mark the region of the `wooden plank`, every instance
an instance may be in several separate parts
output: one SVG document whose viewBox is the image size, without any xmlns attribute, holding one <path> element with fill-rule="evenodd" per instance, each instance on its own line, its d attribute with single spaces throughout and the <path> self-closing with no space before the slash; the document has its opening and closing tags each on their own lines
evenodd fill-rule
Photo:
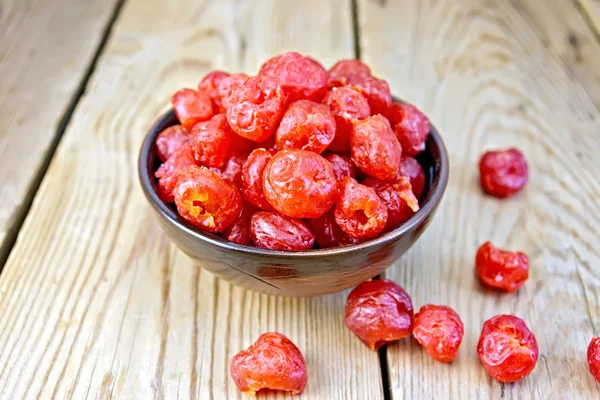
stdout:
<svg viewBox="0 0 600 400">
<path fill-rule="evenodd" d="M 442 206 L 428 231 L 400 262 L 385 273 L 408 290 L 417 308 L 426 303 L 447 304 L 457 309 L 465 324 L 465 336 L 457 360 L 448 366 L 431 360 L 415 341 L 406 340 L 387 349 L 392 398 L 454 398 L 458 399 L 501 398 L 578 399 L 598 397 L 599 388 L 587 370 L 586 351 L 590 339 L 598 333 L 600 313 L 600 251 L 596 243 L 600 226 L 600 162 L 596 154 L 600 151 L 600 97 L 600 46 L 572 3 L 563 0 L 541 1 L 467 1 L 449 0 L 416 2 L 405 0 L 359 1 L 362 56 L 377 74 L 389 79 L 393 92 L 423 108 L 443 135 L 451 158 L 450 182 Z M 532 376 L 519 383 L 503 385 L 493 381 L 480 364 L 475 350 L 483 321 L 502 312 L 522 316 L 537 336 L 541 355 Z M 481 289 L 474 272 L 474 255 L 479 245 L 487 240 L 510 249 L 521 249 L 530 255 L 531 277 L 517 294 L 498 294 Z M 483 150 L 516 146 L 523 150 L 529 160 L 531 181 L 524 192 L 506 201 L 484 196 L 479 188 L 477 164 Z"/>
<path fill-rule="evenodd" d="M 6 258 L 22 221 L 56 143 L 63 118 L 79 94 L 80 87 L 114 12 L 120 0 L 91 0 L 87 1 L 65 0 L 55 0 L 48 2 L 33 0 L 3 0 L 0 7 L 0 183 L 0 270 Z"/>
<path fill-rule="evenodd" d="M 204 399 L 237 398 L 239 393 L 228 377 L 229 357 L 253 342 L 263 331 L 278 330 L 288 335 L 306 354 L 310 377 L 306 397 L 323 399 L 346 398 L 376 399 L 383 397 L 378 355 L 364 347 L 343 325 L 343 309 L 346 293 L 310 299 L 288 299 L 271 297 L 233 287 L 198 268 L 173 247 L 161 231 L 137 185 L 136 158 L 143 135 L 151 123 L 167 107 L 171 93 L 182 85 L 192 86 L 212 68 L 254 72 L 267 57 L 291 49 L 311 54 L 329 65 L 338 58 L 351 56 L 353 47 L 350 2 L 341 0 L 284 3 L 273 0 L 198 3 L 181 0 L 129 0 L 124 6 L 109 41 L 49 169 L 0 280 L 0 397 L 108 398 L 114 396 L 134 399 L 187 397 Z"/>
</svg>

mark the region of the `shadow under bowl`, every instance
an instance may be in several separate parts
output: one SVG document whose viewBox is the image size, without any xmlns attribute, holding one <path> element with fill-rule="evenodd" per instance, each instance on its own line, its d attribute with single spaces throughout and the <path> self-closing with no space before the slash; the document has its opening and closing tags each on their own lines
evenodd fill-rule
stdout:
<svg viewBox="0 0 600 400">
<path fill-rule="evenodd" d="M 171 109 L 154 123 L 143 142 L 139 157 L 138 171 L 143 191 L 164 231 L 177 246 L 203 268 L 236 285 L 271 294 L 286 296 L 313 296 L 337 292 L 354 286 L 383 272 L 413 245 L 429 224 L 441 200 L 448 181 L 449 165 L 447 152 L 439 132 L 432 125 L 425 151 L 415 157 L 424 169 L 426 177 L 425 188 L 420 200 L 421 209 L 399 228 L 373 239 L 357 244 L 334 248 L 292 252 L 266 249 L 241 245 L 226 240 L 217 235 L 201 231 L 184 220 L 177 212 L 174 206 L 161 200 L 157 193 L 157 184 L 154 173 L 160 164 L 156 151 L 155 138 L 162 130 L 179 122 Z"/>
</svg>

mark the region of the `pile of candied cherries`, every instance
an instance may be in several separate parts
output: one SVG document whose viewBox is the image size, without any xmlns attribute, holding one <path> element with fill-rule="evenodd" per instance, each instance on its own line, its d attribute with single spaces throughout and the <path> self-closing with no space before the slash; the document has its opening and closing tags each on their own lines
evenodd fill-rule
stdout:
<svg viewBox="0 0 600 400">
<path fill-rule="evenodd" d="M 213 71 L 201 80 L 197 90 L 180 89 L 171 100 L 180 123 L 161 132 L 156 141 L 158 156 L 163 163 L 155 173 L 160 198 L 175 205 L 181 217 L 200 229 L 221 234 L 225 238 L 236 243 L 280 250 L 301 250 L 342 246 L 370 239 L 398 227 L 417 211 L 425 182 L 424 170 L 413 157 L 424 150 L 430 127 L 428 119 L 413 105 L 393 103 L 388 83 L 371 75 L 370 67 L 357 60 L 341 60 L 327 72 L 316 60 L 291 52 L 267 60 L 256 77 Z M 411 297 L 394 282 L 383 278 L 360 283 L 348 296 L 345 311 L 345 325 L 368 347 L 375 350 L 386 344 L 412 335 L 436 361 L 448 363 L 455 359 L 464 334 L 463 322 L 455 310 L 445 305 L 425 304 L 414 314 Z M 241 391 L 251 394 L 266 389 L 303 393 L 308 381 L 305 359 L 296 345 L 280 332 L 262 334 L 254 344 L 234 356 L 230 362 L 230 375 Z M 516 382 L 528 376 L 535 367 L 539 353 L 536 339 L 523 320 L 513 315 L 497 315 L 484 323 L 477 347 L 479 359 L 490 376 L 500 382 Z M 515 292 L 528 280 L 528 258 L 524 253 L 501 250 L 487 241 L 478 250 L 475 259 L 475 271 L 483 286 L 499 291 Z M 528 179 L 528 167 L 523 155 L 516 149 L 485 152 L 479 165 L 481 187 L 487 194 L 500 198 L 512 196 L 524 187 Z M 600 383 L 600 338 L 593 338 L 587 353 L 590 372 Z"/>
</svg>

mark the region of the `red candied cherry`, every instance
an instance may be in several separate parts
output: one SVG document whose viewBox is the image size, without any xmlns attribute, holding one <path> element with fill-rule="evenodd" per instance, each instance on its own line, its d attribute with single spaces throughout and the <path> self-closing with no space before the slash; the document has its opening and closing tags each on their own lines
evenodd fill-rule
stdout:
<svg viewBox="0 0 600 400">
<path fill-rule="evenodd" d="M 600 383 L 600 337 L 595 337 L 590 341 L 587 352 L 587 358 L 588 362 L 589 370 L 593 377 Z"/>
<path fill-rule="evenodd" d="M 486 193 L 495 197 L 502 198 L 511 196 L 518 192 L 524 187 L 528 180 L 528 167 L 525 158 L 521 152 L 514 148 L 506 150 L 494 151 L 486 152 L 482 157 L 479 164 L 481 186 Z"/>
<path fill-rule="evenodd" d="M 282 89 L 274 79 L 266 76 L 258 76 L 249 79 L 241 86 L 234 91 L 229 98 L 229 106 L 226 112 L 227 120 L 234 132 L 245 138 L 258 143 L 263 142 L 273 135 L 278 124 L 284 112 L 285 100 L 285 95 Z"/>
<path fill-rule="evenodd" d="M 458 350 L 463 338 L 464 332 L 464 327 L 462 321 L 459 316 L 452 308 L 442 305 L 435 305 L 429 304 L 423 306 L 414 316 L 413 336 L 425 349 L 430 356 L 438 361 L 448 363 L 454 360 L 458 354 Z"/>
<path fill-rule="evenodd" d="M 307 100 L 300 100 L 291 104 L 285 113 L 276 132 L 276 144 L 278 149 L 295 148 L 312 151 L 318 154 L 322 153 L 333 141 L 336 131 L 336 123 L 328 107 L 324 105 Z"/>
<path fill-rule="evenodd" d="M 515 316 L 509 315 L 499 315 L 487 320 L 484 324 L 477 347 L 477 352 L 481 362 L 490 376 L 497 381 L 507 383 L 515 382 L 523 379 L 531 373 L 535 366 L 538 358 L 538 347 L 536 339 L 523 320 Z"/>
<path fill-rule="evenodd" d="M 407 177 L 411 185 L 413 193 L 417 199 L 421 198 L 424 189 L 425 183 L 425 174 L 423 169 L 419 162 L 415 159 L 411 157 L 402 157 L 400 165 L 400 170 L 399 175 Z"/>
<path fill-rule="evenodd" d="M 386 206 L 388 215 L 386 227 L 386 231 L 390 231 L 396 228 L 409 219 L 415 212 L 419 210 L 419 206 L 417 198 L 415 197 L 408 179 L 402 176 L 390 181 L 382 181 L 368 176 L 361 184 L 373 188 Z"/>
<path fill-rule="evenodd" d="M 328 148 L 330 151 L 341 152 L 346 152 L 350 150 L 350 133 L 353 127 L 353 121 L 366 118 L 370 116 L 370 108 L 367 99 L 358 92 L 347 87 L 335 87 L 326 94 L 322 102 L 328 106 L 335 120 L 336 126 L 336 131 L 334 139 Z"/>
<path fill-rule="evenodd" d="M 222 113 L 214 116 L 209 120 L 196 124 L 191 131 L 192 140 L 196 161 L 200 164 L 209 167 L 219 167 L 223 166 L 229 150 L 232 139 L 234 135 L 226 120 L 226 115 Z"/>
<path fill-rule="evenodd" d="M 250 233 L 250 221 L 252 216 L 257 210 L 255 207 L 247 202 L 243 201 L 242 204 L 242 209 L 237 219 L 222 232 L 221 236 L 229 241 L 244 245 L 252 245 L 252 241 Z"/>
<path fill-rule="evenodd" d="M 344 232 L 356 239 L 363 240 L 375 237 L 385 228 L 388 217 L 387 209 L 383 201 L 379 197 L 374 189 L 360 184 L 353 178 L 346 177 L 338 182 L 339 196 L 335 208 L 335 219 L 337 223 Z"/>
<path fill-rule="evenodd" d="M 218 88 L 219 84 L 222 80 L 230 75 L 229 73 L 223 71 L 215 70 L 206 75 L 200 82 L 198 85 L 198 90 L 203 92 L 207 94 L 210 98 L 212 102 L 213 107 L 213 111 L 216 115 L 216 113 L 224 112 L 224 109 L 221 105 L 221 97 L 218 92 Z"/>
<path fill-rule="evenodd" d="M 296 52 L 288 52 L 281 55 L 273 57 L 264 63 L 260 70 L 259 74 L 272 77 L 280 84 L 287 96 L 288 104 L 295 101 L 305 99 L 315 101 L 320 101 L 327 89 L 327 74 L 323 67 L 316 61 L 309 57 L 303 56 Z"/>
<path fill-rule="evenodd" d="M 386 114 L 388 118 L 396 136 L 401 144 L 404 156 L 413 156 L 425 150 L 425 144 L 429 134 L 430 128 L 430 121 L 418 108 L 411 104 L 399 103 L 393 103 Z"/>
<path fill-rule="evenodd" d="M 181 125 L 186 129 L 190 130 L 199 122 L 207 120 L 211 118 L 213 114 L 211 98 L 203 92 L 185 88 L 176 92 L 172 97 L 171 102 L 174 110 Z"/>
<path fill-rule="evenodd" d="M 226 180 L 232 183 L 239 188 L 242 183 L 242 172 L 243 166 L 246 161 L 248 157 L 248 152 L 236 152 L 234 151 L 229 154 L 221 168 L 217 168 L 211 167 L 210 170 L 216 173 Z"/>
<path fill-rule="evenodd" d="M 338 181 L 345 177 L 356 178 L 356 168 L 354 164 L 349 157 L 344 156 L 336 154 L 330 154 L 325 157 L 327 161 L 329 161 L 333 167 L 336 178 Z"/>
<path fill-rule="evenodd" d="M 217 89 L 221 104 L 221 110 L 225 111 L 228 107 L 230 103 L 230 97 L 233 91 L 242 86 L 249 78 L 249 76 L 243 73 L 237 73 L 229 76 L 221 80 Z"/>
<path fill-rule="evenodd" d="M 269 162 L 276 153 L 275 151 L 260 148 L 252 151 L 248 157 L 242 169 L 242 182 L 241 191 L 244 198 L 247 201 L 260 209 L 268 211 L 274 209 L 267 200 L 264 193 L 263 186 L 263 176 L 265 168 Z"/>
<path fill-rule="evenodd" d="M 369 75 L 356 75 L 356 74 L 349 77 L 349 85 L 354 89 L 361 93 L 367 100 L 370 107 L 371 115 L 381 114 L 385 115 L 392 103 L 392 98 L 390 89 L 388 84 L 385 80 L 379 79 Z"/>
<path fill-rule="evenodd" d="M 240 213 L 242 206 L 242 200 L 236 188 L 217 174 L 207 169 L 192 165 L 180 174 L 174 190 L 175 204 L 180 215 L 191 224 L 203 230 L 211 232 L 221 232 L 236 220 Z"/>
<path fill-rule="evenodd" d="M 184 145 L 189 145 L 191 141 L 191 137 L 188 131 L 180 125 L 175 125 L 165 129 L 159 133 L 156 139 L 157 154 L 160 160 L 164 162 L 176 151 Z"/>
<path fill-rule="evenodd" d="M 286 149 L 277 153 L 269 162 L 265 168 L 263 175 L 263 191 L 266 199 L 273 208 L 282 214 L 294 218 L 317 218 L 321 216 L 332 207 L 336 200 L 337 192 L 337 182 L 333 168 L 329 162 L 319 155 L 309 151 L 297 149 Z"/>
<path fill-rule="evenodd" d="M 260 211 L 253 214 L 250 224 L 250 231 L 252 239 L 256 246 L 269 249 L 295 251 L 307 250 L 311 248 L 315 241 L 315 237 L 304 222 L 300 219 L 290 218 L 275 212 Z"/>
<path fill-rule="evenodd" d="M 527 255 L 520 252 L 511 252 L 502 250 L 495 247 L 490 241 L 486 242 L 478 249 L 475 262 L 476 272 L 482 283 L 492 288 L 502 290 L 509 292 L 514 292 L 523 286 L 528 277 L 528 272 L 529 268 Z"/>
<path fill-rule="evenodd" d="M 356 121 L 351 132 L 350 140 L 352 159 L 359 168 L 366 173 L 380 180 L 390 180 L 396 178 L 400 170 L 400 166 L 402 150 L 400 145 L 391 128 L 387 119 L 379 114 L 362 120 Z"/>
<path fill-rule="evenodd" d="M 370 348 L 375 350 L 387 343 L 401 339 L 411 334 L 413 323 L 413 306 L 410 296 L 395 282 L 385 279 L 362 282 L 349 294 L 345 308 L 345 324 L 358 338 Z"/>
<path fill-rule="evenodd" d="M 327 72 L 328 84 L 329 87 L 346 86 L 353 75 L 362 75 L 371 76 L 371 69 L 365 64 L 359 60 L 355 59 L 348 59 L 346 60 L 341 60 L 335 63 Z"/>
<path fill-rule="evenodd" d="M 315 219 L 307 219 L 306 222 L 310 228 L 315 237 L 316 242 L 320 248 L 329 248 L 342 246 L 356 243 L 359 241 L 343 231 L 336 222 L 333 208 L 320 217 Z"/>
<path fill-rule="evenodd" d="M 180 173 L 192 165 L 196 165 L 196 161 L 194 157 L 193 149 L 188 145 L 184 145 L 173 153 L 155 172 L 155 177 L 159 179 L 158 181 L 157 190 L 159 196 L 164 202 L 172 203 L 175 201 L 174 194 L 174 190 Z"/>
<path fill-rule="evenodd" d="M 230 362 L 230 374 L 234 382 L 242 392 L 251 395 L 262 389 L 267 389 L 291 392 L 293 394 L 298 395 L 302 393 L 306 387 L 308 378 L 305 360 L 297 346 L 283 334 L 275 332 L 262 334 L 255 343 L 247 349 L 240 352 L 233 357 Z"/>
</svg>

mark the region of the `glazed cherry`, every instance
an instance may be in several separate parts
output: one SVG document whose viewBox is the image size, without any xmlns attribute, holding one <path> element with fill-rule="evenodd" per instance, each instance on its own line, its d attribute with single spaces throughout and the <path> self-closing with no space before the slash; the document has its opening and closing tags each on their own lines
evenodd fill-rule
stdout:
<svg viewBox="0 0 600 400">
<path fill-rule="evenodd" d="M 274 332 L 262 334 L 255 343 L 247 349 L 240 352 L 233 357 L 230 362 L 230 374 L 234 382 L 242 392 L 251 395 L 262 389 L 267 389 L 292 392 L 291 393 L 297 395 L 302 393 L 306 387 L 308 378 L 305 360 L 297 346 L 283 334 Z"/>
<path fill-rule="evenodd" d="M 587 352 L 587 358 L 588 362 L 589 370 L 593 377 L 600 383 L 600 337 L 595 337 L 590 341 Z"/>
<path fill-rule="evenodd" d="M 425 150 L 425 143 L 428 137 L 430 128 L 430 120 L 418 109 L 414 105 L 402 103 L 393 103 L 389 109 L 386 115 L 401 145 L 404 156 L 413 156 Z"/>
<path fill-rule="evenodd" d="M 334 210 L 330 210 L 320 217 L 315 219 L 307 219 L 306 222 L 310 228 L 315 237 L 316 242 L 320 248 L 329 248 L 353 244 L 359 241 L 345 233 L 338 225 L 335 220 Z"/>
<path fill-rule="evenodd" d="M 454 360 L 458 354 L 458 350 L 463 338 L 464 332 L 464 326 L 459 316 L 452 308 L 442 305 L 435 305 L 429 304 L 423 306 L 414 316 L 414 323 L 412 333 L 414 337 L 425 349 L 430 356 L 438 361 L 448 363 Z"/>
<path fill-rule="evenodd" d="M 375 237 L 382 232 L 386 225 L 388 217 L 387 209 L 383 201 L 379 197 L 374 189 L 360 184 L 353 178 L 346 177 L 338 182 L 339 196 L 335 208 L 335 219 L 337 223 L 344 232 L 356 239 L 363 240 Z"/>
<path fill-rule="evenodd" d="M 231 130 L 226 120 L 225 114 L 221 113 L 214 116 L 208 121 L 201 122 L 195 125 L 191 131 L 192 140 L 196 161 L 201 165 L 209 167 L 222 167 L 227 156 L 234 134 Z"/>
<path fill-rule="evenodd" d="M 274 132 L 283 114 L 286 99 L 283 90 L 275 80 L 266 76 L 259 76 L 248 79 L 242 86 L 233 91 L 228 100 L 229 106 L 226 112 L 227 120 L 233 131 L 239 135 L 255 142 L 263 142 L 269 138 Z"/>
<path fill-rule="evenodd" d="M 156 141 L 157 154 L 160 160 L 164 162 L 176 151 L 184 145 L 189 145 L 191 141 L 191 137 L 188 131 L 180 125 L 175 125 L 165 129 L 158 134 Z"/>
<path fill-rule="evenodd" d="M 155 172 L 155 177 L 159 179 L 158 181 L 157 190 L 159 197 L 164 201 L 170 203 L 175 202 L 174 194 L 174 190 L 180 173 L 189 167 L 196 164 L 192 148 L 188 145 L 184 145 L 170 156 Z"/>
<path fill-rule="evenodd" d="M 524 187 L 528 180 L 528 167 L 525 158 L 521 152 L 513 148 L 507 150 L 486 152 L 482 157 L 479 164 L 481 186 L 486 193 L 495 197 L 502 198 L 511 196 L 518 192 Z"/>
<path fill-rule="evenodd" d="M 400 164 L 400 171 L 398 175 L 407 177 L 411 185 L 413 193 L 417 199 L 421 198 L 424 189 L 425 183 L 425 175 L 424 171 L 422 167 L 417 160 L 411 157 L 403 157 Z"/>
<path fill-rule="evenodd" d="M 346 152 L 350 150 L 350 133 L 353 127 L 353 121 L 366 118 L 370 115 L 370 108 L 367 99 L 358 92 L 347 87 L 335 87 L 326 94 L 322 102 L 329 108 L 335 120 L 336 126 L 336 133 L 333 141 L 329 146 L 329 151 Z"/>
<path fill-rule="evenodd" d="M 300 100 L 291 104 L 285 113 L 276 132 L 276 144 L 278 149 L 297 148 L 311 151 L 320 154 L 330 145 L 334 138 L 336 131 L 336 123 L 328 107 L 324 105 L 307 100 Z"/>
<path fill-rule="evenodd" d="M 535 367 L 538 357 L 538 347 L 536 339 L 523 320 L 515 316 L 509 315 L 499 315 L 487 320 L 484 324 L 477 347 L 477 352 L 481 362 L 490 376 L 497 381 L 507 383 L 519 381 L 528 376 Z"/>
<path fill-rule="evenodd" d="M 482 283 L 487 286 L 492 288 L 509 292 L 514 292 L 523 286 L 528 277 L 528 272 L 529 268 L 527 255 L 520 252 L 509 252 L 494 247 L 490 241 L 486 242 L 478 249 L 475 262 L 476 272 Z"/>
<path fill-rule="evenodd" d="M 353 59 L 348 59 L 346 60 L 340 60 L 331 67 L 327 73 L 328 85 L 329 87 L 342 86 L 346 86 L 352 78 L 353 75 L 362 75 L 371 76 L 371 69 L 365 64 L 359 60 Z"/>
<path fill-rule="evenodd" d="M 229 76 L 221 80 L 217 89 L 221 105 L 220 111 L 221 109 L 223 113 L 228 108 L 230 103 L 229 100 L 231 95 L 233 91 L 242 86 L 249 78 L 249 76 L 243 73 L 237 73 Z"/>
<path fill-rule="evenodd" d="M 237 189 L 229 182 L 210 170 L 196 166 L 191 166 L 180 174 L 174 190 L 175 204 L 180 215 L 191 224 L 203 230 L 211 232 L 221 232 L 236 220 L 240 213 L 242 206 L 242 201 Z"/>
<path fill-rule="evenodd" d="M 244 245 L 251 245 L 252 241 L 250 233 L 250 221 L 252 216 L 257 210 L 255 207 L 247 202 L 243 201 L 242 204 L 242 209 L 237 219 L 222 232 L 221 236 L 229 241 Z"/>
<path fill-rule="evenodd" d="M 327 161 L 329 161 L 333 167 L 334 173 L 338 181 L 345 177 L 356 178 L 356 169 L 353 163 L 349 157 L 344 156 L 336 154 L 330 154 L 325 157 Z"/>
<path fill-rule="evenodd" d="M 350 138 L 352 159 L 359 168 L 366 173 L 380 180 L 390 180 L 396 178 L 400 170 L 400 166 L 402 150 L 400 145 L 391 128 L 387 119 L 379 114 L 362 120 L 356 121 L 352 130 Z"/>
<path fill-rule="evenodd" d="M 181 89 L 172 96 L 171 102 L 180 123 L 186 129 L 190 130 L 199 122 L 207 120 L 211 118 L 213 114 L 211 98 L 203 92 L 190 89 Z"/>
<path fill-rule="evenodd" d="M 412 330 L 413 322 L 413 305 L 410 297 L 401 287 L 392 281 L 385 279 L 362 282 L 348 296 L 345 309 L 345 324 L 357 337 L 371 349 L 378 349 L 385 344 L 409 336 Z"/>
<path fill-rule="evenodd" d="M 373 188 L 381 199 L 387 208 L 387 217 L 386 231 L 393 230 L 409 219 L 415 212 L 419 210 L 419 206 L 418 201 L 413 192 L 408 178 L 402 176 L 390 181 L 383 181 L 370 177 L 366 178 L 361 184 Z"/>
<path fill-rule="evenodd" d="M 230 74 L 219 70 L 215 70 L 206 75 L 200 82 L 198 85 L 198 90 L 203 92 L 207 94 L 210 98 L 212 102 L 213 108 L 213 113 L 219 113 L 225 111 L 221 104 L 221 96 L 219 95 L 218 88 L 219 84 L 222 80 L 230 75 Z"/>
<path fill-rule="evenodd" d="M 299 251 L 311 249 L 315 241 L 315 237 L 304 222 L 300 219 L 290 218 L 275 212 L 260 211 L 253 214 L 250 224 L 250 231 L 252 239 L 255 245 L 259 247 L 277 250 Z"/>
<path fill-rule="evenodd" d="M 242 185 L 242 171 L 243 167 L 248 157 L 248 153 L 242 152 L 230 152 L 224 163 L 224 165 L 220 168 L 208 168 L 212 171 L 216 173 L 226 180 L 234 184 L 238 188 Z"/>
<path fill-rule="evenodd" d="M 361 93 L 367 100 L 371 111 L 371 115 L 381 114 L 385 115 L 392 103 L 391 91 L 387 82 L 369 75 L 352 75 L 349 80 L 349 85 L 354 89 Z"/>
<path fill-rule="evenodd" d="M 273 208 L 267 200 L 263 190 L 263 175 L 265 167 L 275 154 L 275 151 L 267 150 L 261 148 L 253 150 L 248 157 L 242 169 L 242 182 L 241 191 L 244 199 L 258 208 L 268 211 Z"/>
<path fill-rule="evenodd" d="M 327 90 L 327 74 L 323 67 L 316 61 L 310 58 L 295 52 L 288 52 L 272 58 L 265 62 L 261 68 L 259 74 L 272 77 L 277 80 L 285 92 L 288 98 L 288 104 L 295 101 L 305 99 L 315 101 L 320 101 Z"/>
<path fill-rule="evenodd" d="M 336 200 L 337 192 L 337 182 L 332 165 L 321 156 L 309 151 L 296 149 L 286 149 L 277 153 L 269 162 L 265 168 L 263 175 L 263 192 L 270 205 L 280 213 L 293 218 L 317 218 L 321 216 L 332 207 Z"/>
</svg>

